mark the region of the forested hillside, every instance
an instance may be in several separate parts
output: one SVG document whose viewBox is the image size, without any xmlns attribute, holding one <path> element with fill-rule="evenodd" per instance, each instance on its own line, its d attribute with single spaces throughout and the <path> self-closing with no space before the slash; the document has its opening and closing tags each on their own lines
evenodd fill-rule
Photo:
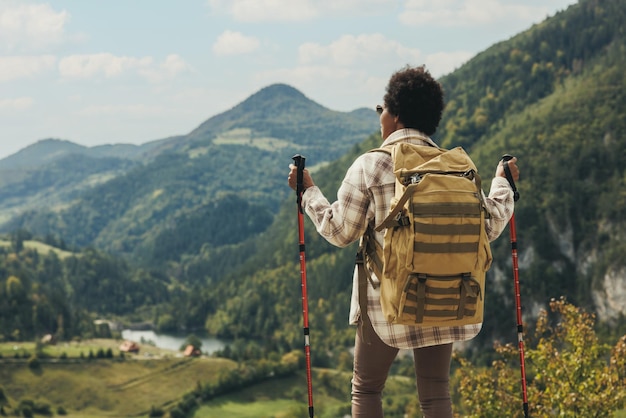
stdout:
<svg viewBox="0 0 626 418">
<path fill-rule="evenodd" d="M 468 147 L 481 170 L 486 188 L 502 153 L 518 155 L 522 176 L 519 186 L 521 197 L 516 209 L 524 312 L 529 319 L 553 297 L 566 296 L 571 302 L 598 312 L 602 321 L 619 328 L 626 303 L 609 290 L 624 286 L 624 246 L 620 239 L 624 230 L 624 174 L 626 123 L 625 35 L 621 26 L 625 11 L 618 0 L 604 2 L 584 1 L 547 21 L 482 53 L 458 71 L 441 80 L 446 89 L 449 103 L 437 141 L 449 147 L 458 142 Z M 266 337 L 271 334 L 280 342 L 291 329 L 290 340 L 297 341 L 299 310 L 299 272 L 297 264 L 297 227 L 294 201 L 286 203 L 274 224 L 265 232 L 254 257 L 218 287 L 219 300 L 216 313 L 209 318 L 207 325 L 210 330 L 226 336 Z M 351 343 L 350 333 L 345 333 L 354 249 L 337 250 L 324 243 L 307 223 L 307 252 L 312 334 L 324 351 L 342 342 Z M 494 244 L 495 263 L 488 277 L 487 321 L 475 347 L 490 348 L 494 339 L 515 340 L 515 324 L 509 236 L 506 230 Z M 328 196 L 332 197 L 348 165 L 363 150 L 377 145 L 380 137 L 373 136 L 334 164 L 316 173 L 316 180 Z M 541 68 L 549 81 L 538 88 L 536 73 Z M 492 113 L 486 113 L 489 99 L 494 106 Z M 263 323 L 245 321 L 251 317 L 262 319 Z M 506 77 L 488 75 L 509 71 Z M 482 130 L 477 130 L 480 120 L 484 125 Z"/>
<path fill-rule="evenodd" d="M 288 193 L 283 186 L 284 168 L 296 152 L 306 153 L 320 164 L 337 158 L 376 129 L 378 123 L 373 109 L 360 109 L 347 113 L 327 109 L 305 97 L 302 93 L 287 85 L 275 84 L 261 90 L 234 108 L 207 120 L 187 135 L 156 141 L 134 148 L 124 159 L 120 155 L 127 146 L 85 148 L 63 141 L 42 141 L 2 161 L 0 172 L 13 180 L 0 185 L 0 231 L 9 232 L 23 228 L 36 235 L 63 238 L 67 244 L 76 248 L 92 246 L 114 254 L 140 259 L 148 266 L 177 257 L 183 253 L 195 254 L 202 244 L 218 247 L 244 241 L 265 228 L 269 223 L 267 213 L 274 214 Z M 188 244 L 163 258 L 163 249 L 187 240 L 190 218 L 196 223 L 195 231 L 206 236 L 216 222 L 232 229 L 217 235 L 211 233 L 207 241 Z M 232 205 L 234 198 L 246 201 L 255 215 L 241 205 Z M 229 208 L 228 212 L 219 215 L 213 208 Z M 167 238 L 175 242 L 166 244 L 160 242 Z"/>
<path fill-rule="evenodd" d="M 316 182 L 332 200 L 348 166 L 359 154 L 380 144 L 375 113 L 366 110 L 341 115 L 319 107 L 284 85 L 275 90 L 264 90 L 228 113 L 211 119 L 187 136 L 185 142 L 160 144 L 169 149 L 145 164 L 134 166 L 121 175 L 73 197 L 73 204 L 58 210 L 26 212 L 5 227 L 14 242 L 2 252 L 0 275 L 6 285 L 1 318 L 19 311 L 20 327 L 3 322 L 0 331 L 6 337 L 16 329 L 29 337 L 47 329 L 56 333 L 95 313 L 153 322 L 159 330 L 207 329 L 213 334 L 236 339 L 239 346 L 253 345 L 257 351 L 285 352 L 301 346 L 301 295 L 295 194 L 286 185 L 287 166 L 294 152 L 301 152 L 315 171 Z M 518 185 L 521 196 L 516 208 L 522 301 L 528 319 L 554 297 L 565 296 L 573 303 L 597 312 L 603 324 L 616 329 L 624 324 L 626 299 L 610 289 L 622 289 L 626 280 L 624 254 L 626 130 L 626 35 L 622 26 L 626 13 L 621 0 L 585 0 L 507 41 L 494 45 L 442 80 L 449 103 L 436 139 L 443 146 L 465 145 L 478 165 L 486 190 L 499 158 L 506 152 L 518 156 L 522 175 Z M 352 344 L 354 331 L 346 325 L 355 248 L 335 249 L 320 238 L 307 220 L 305 231 L 311 334 L 315 364 L 336 364 Z M 515 341 L 515 325 L 510 247 L 507 230 L 493 245 L 495 264 L 488 274 L 485 329 L 471 348 L 486 353 L 494 340 Z M 296 135 L 295 125 L 311 130 L 330 121 L 337 127 L 359 125 L 351 130 L 352 138 L 324 158 L 325 147 L 340 140 L 318 131 L 325 141 L 317 143 L 311 132 L 286 146 L 278 132 Z M 63 260 L 36 254 L 19 244 L 30 234 L 78 251 Z M 271 125 L 264 118 L 282 118 L 288 112 L 293 121 Z M 124 262 L 102 250 L 130 256 Z M 373 120 L 371 129 L 359 123 L 365 116 Z M 94 245 L 100 250 L 80 250 L 83 245 Z M 74 335 L 90 328 L 72 328 Z M 31 312 L 47 312 L 45 318 Z"/>
</svg>

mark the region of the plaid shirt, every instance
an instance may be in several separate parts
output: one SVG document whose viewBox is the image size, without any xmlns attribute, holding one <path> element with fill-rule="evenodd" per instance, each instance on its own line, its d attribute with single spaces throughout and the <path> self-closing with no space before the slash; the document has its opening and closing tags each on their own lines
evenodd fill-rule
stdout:
<svg viewBox="0 0 626 418">
<path fill-rule="evenodd" d="M 319 188 L 315 186 L 307 188 L 303 195 L 302 204 L 306 212 L 316 226 L 318 232 L 329 242 L 339 247 L 345 247 L 359 239 L 368 228 L 374 229 L 388 214 L 391 200 L 395 191 L 395 179 L 391 156 L 381 152 L 370 152 L 359 156 L 348 170 L 340 188 L 337 193 L 337 200 L 331 205 Z M 379 300 L 380 290 L 368 283 L 368 315 L 377 334 L 388 345 L 403 349 L 407 349 L 467 340 L 477 336 L 482 324 L 459 326 L 433 327 L 421 327 L 391 324 L 384 318 Z M 513 193 L 506 179 L 501 177 L 495 177 L 492 182 L 489 196 L 484 199 L 491 216 L 486 222 L 486 232 L 490 241 L 496 239 L 505 228 L 514 210 Z M 437 146 L 430 138 L 413 129 L 403 129 L 394 132 L 383 142 L 383 146 L 403 142 Z M 360 312 L 358 301 L 358 274 L 355 268 L 349 322 L 354 325 L 358 323 Z M 382 245 L 384 232 L 375 232 L 375 238 Z M 372 271 L 372 277 L 374 281 L 378 280 Z"/>
</svg>

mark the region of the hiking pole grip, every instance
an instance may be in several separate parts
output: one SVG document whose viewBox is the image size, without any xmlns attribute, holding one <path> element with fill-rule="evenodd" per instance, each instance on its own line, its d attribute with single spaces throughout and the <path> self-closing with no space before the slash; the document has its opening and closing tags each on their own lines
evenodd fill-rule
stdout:
<svg viewBox="0 0 626 418">
<path fill-rule="evenodd" d="M 297 179 L 296 186 L 297 202 L 299 210 L 301 213 L 303 212 L 301 203 L 302 195 L 304 191 L 303 180 L 303 176 L 305 165 L 305 157 L 299 154 L 297 154 L 292 157 L 294 164 L 297 168 Z"/>
<path fill-rule="evenodd" d="M 502 157 L 503 166 L 506 178 L 510 185 L 513 191 L 514 195 L 514 202 L 518 201 L 520 196 L 518 192 L 513 178 L 508 164 L 508 161 L 512 159 L 514 157 L 508 154 L 504 154 Z"/>
</svg>

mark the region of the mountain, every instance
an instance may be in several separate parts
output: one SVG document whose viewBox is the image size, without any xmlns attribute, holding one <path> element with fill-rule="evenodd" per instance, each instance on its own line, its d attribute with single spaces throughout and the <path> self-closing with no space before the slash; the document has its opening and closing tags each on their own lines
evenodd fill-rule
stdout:
<svg viewBox="0 0 626 418">
<path fill-rule="evenodd" d="M 108 158 L 135 159 L 140 157 L 153 147 L 157 141 L 140 146 L 131 144 L 126 144 L 104 145 L 92 147 L 83 146 L 66 140 L 49 138 L 41 140 L 11 155 L 0 160 L 0 170 L 33 169 L 49 164 L 71 155 L 81 155 L 93 158 Z"/>
<path fill-rule="evenodd" d="M 248 228 L 234 228 L 239 231 L 216 245 L 242 240 L 267 226 L 267 216 L 250 216 L 244 206 L 254 213 L 274 213 L 289 191 L 284 182 L 284 171 L 295 153 L 305 153 L 312 164 L 321 164 L 335 159 L 378 128 L 378 120 L 373 110 L 361 109 L 349 113 L 332 111 L 312 101 L 291 86 L 276 84 L 261 90 L 230 110 L 205 121 L 189 134 L 150 142 L 141 146 L 114 145 L 89 148 L 59 140 L 44 140 L 0 161 L 0 177 L 8 178 L 0 186 L 0 230 L 7 232 L 23 228 L 38 236 L 62 237 L 68 245 L 76 247 L 93 246 L 118 254 L 137 256 L 150 260 L 163 252 L 162 240 L 196 217 L 195 213 L 214 214 L 200 219 L 205 225 L 191 230 L 197 233 L 212 231 L 211 221 L 223 226 L 243 222 Z M 227 217 L 215 215 L 215 208 L 232 207 Z M 240 211 L 234 201 L 242 202 Z M 183 236 L 171 239 L 183 241 Z"/>
<path fill-rule="evenodd" d="M 316 183 L 332 200 L 348 166 L 360 154 L 380 143 L 376 115 L 365 109 L 343 114 L 320 107 L 289 86 L 275 85 L 262 90 L 229 111 L 209 119 L 187 135 L 160 141 L 142 161 L 115 162 L 118 173 L 105 180 L 95 162 L 114 164 L 114 160 L 91 159 L 89 175 L 78 156 L 73 170 L 64 171 L 65 159 L 33 169 L 27 183 L 14 182 L 12 187 L 0 187 L 3 214 L 16 211 L 3 226 L 4 231 L 14 231 L 11 245 L 17 248 L 25 229 L 40 237 L 55 236 L 71 246 L 90 245 L 101 251 L 124 255 L 127 263 L 115 269 L 116 262 L 89 248 L 64 267 L 72 280 L 52 287 L 58 292 L 66 291 L 74 298 L 69 310 L 76 306 L 154 322 L 160 329 L 181 330 L 204 328 L 217 335 L 233 339 L 256 354 L 260 340 L 268 351 L 283 353 L 301 346 L 301 295 L 297 217 L 294 193 L 286 186 L 287 166 L 295 152 L 304 153 L 314 172 Z M 521 171 L 516 217 L 521 297 L 525 321 L 529 323 L 552 298 L 566 297 L 572 303 L 596 314 L 608 337 L 626 329 L 626 244 L 626 171 L 626 57 L 625 9 L 622 0 L 580 0 L 577 4 L 518 35 L 484 51 L 442 80 L 448 103 L 436 140 L 443 146 L 463 145 L 473 156 L 486 188 L 503 153 L 516 154 Z M 325 242 L 306 220 L 305 229 L 310 324 L 316 365 L 333 365 L 353 342 L 354 332 L 347 324 L 354 246 L 340 250 Z M 494 341 L 516 341 L 515 309 L 508 230 L 492 246 L 495 261 L 487 279 L 485 322 L 481 333 L 467 348 L 486 361 Z M 22 261 L 0 251 L 8 275 L 36 281 L 60 262 L 44 260 L 31 269 L 13 267 L 17 262 L 37 262 L 37 257 L 27 254 Z M 57 299 L 33 294 L 29 299 L 15 278 L 6 287 L 14 298 L 5 303 L 0 297 L 1 318 L 11 318 L 12 301 L 18 296 L 23 303 Z M 32 306 L 24 307 L 22 322 L 34 320 Z M 28 211 L 18 209 L 32 201 L 41 200 Z M 46 196 L 58 198 L 58 205 L 46 204 Z M 73 195 L 72 182 L 82 183 Z"/>
<path fill-rule="evenodd" d="M 522 174 L 518 186 L 521 196 L 516 206 L 516 218 L 521 296 L 525 321 L 530 323 L 552 298 L 566 297 L 569 301 L 595 314 L 612 336 L 626 329 L 626 265 L 624 237 L 626 233 L 626 187 L 625 180 L 626 144 L 626 34 L 621 23 L 626 20 L 626 10 L 620 0 L 583 1 L 520 34 L 481 53 L 458 70 L 441 79 L 449 101 L 436 141 L 448 147 L 462 143 L 470 152 L 482 174 L 483 184 L 487 188 L 497 163 L 505 152 L 518 156 Z M 296 215 L 293 201 L 286 201 L 271 226 L 252 244 L 238 248 L 252 253 L 247 259 L 237 258 L 237 265 L 220 266 L 223 278 L 207 300 L 215 311 L 206 322 L 212 332 L 228 337 L 272 338 L 285 344 L 297 342 L 296 331 L 301 313 L 299 304 Z M 354 248 L 336 249 L 324 242 L 307 220 L 305 234 L 311 332 L 319 350 L 333 352 L 338 344 L 351 345 L 352 332 L 346 331 Z M 516 340 L 515 310 L 509 233 L 507 229 L 493 244 L 494 264 L 488 275 L 485 322 L 481 334 L 468 347 L 484 359 L 495 340 L 511 342 Z M 381 138 L 375 134 L 337 161 L 316 172 L 316 182 L 331 200 L 348 166 L 360 153 L 378 144 Z M 211 270 L 216 260 L 236 257 L 237 251 L 202 252 L 181 264 L 192 275 Z"/>
</svg>

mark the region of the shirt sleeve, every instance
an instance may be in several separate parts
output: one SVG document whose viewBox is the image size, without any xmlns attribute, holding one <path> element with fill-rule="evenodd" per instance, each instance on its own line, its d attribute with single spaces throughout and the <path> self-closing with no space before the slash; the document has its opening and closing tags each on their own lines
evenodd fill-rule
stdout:
<svg viewBox="0 0 626 418">
<path fill-rule="evenodd" d="M 303 208 L 314 224 L 319 234 L 330 243 L 339 247 L 345 247 L 357 240 L 364 234 L 368 223 L 368 217 L 371 201 L 370 194 L 365 183 L 364 176 L 359 164 L 355 163 L 348 171 L 337 193 L 337 200 L 331 204 L 318 187 L 314 186 L 306 189 L 302 199 Z"/>
<path fill-rule="evenodd" d="M 494 241 L 502 233 L 509 221 L 514 211 L 514 205 L 513 192 L 507 180 L 502 177 L 495 177 L 492 181 L 489 196 L 485 198 L 486 207 L 491 217 L 486 220 L 486 230 L 489 241 Z"/>
</svg>

